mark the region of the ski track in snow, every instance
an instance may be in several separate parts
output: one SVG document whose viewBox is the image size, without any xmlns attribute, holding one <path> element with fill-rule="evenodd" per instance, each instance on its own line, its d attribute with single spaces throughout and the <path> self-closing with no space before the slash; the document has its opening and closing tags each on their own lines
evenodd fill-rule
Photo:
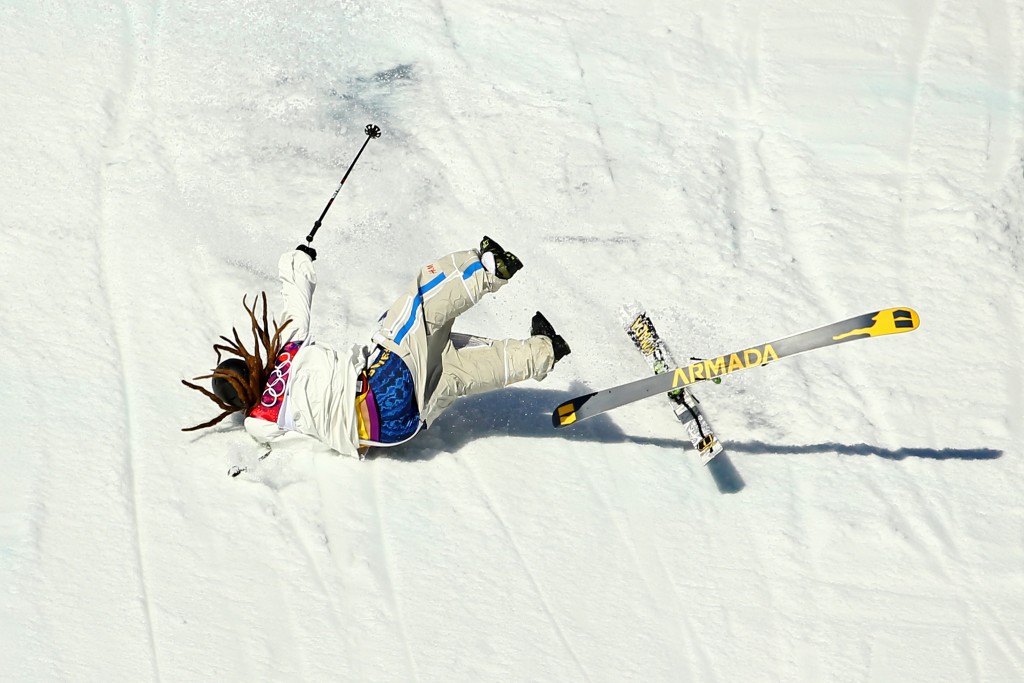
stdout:
<svg viewBox="0 0 1024 683">
<path fill-rule="evenodd" d="M 914 152 L 917 141 L 917 129 L 921 111 L 921 93 L 924 58 L 932 44 L 932 37 L 936 19 L 937 6 L 940 0 L 931 0 L 927 13 L 927 18 L 923 23 L 925 29 L 921 38 L 920 48 L 915 52 L 914 67 L 911 73 L 915 85 L 910 102 L 910 116 L 906 160 L 906 168 L 901 190 L 901 219 L 898 224 L 900 231 L 898 235 L 900 247 L 906 248 L 910 220 L 909 209 L 909 197 L 920 191 L 920 182 L 917 182 L 916 169 L 914 163 Z"/>
<path fill-rule="evenodd" d="M 531 567 L 505 517 L 498 507 L 495 499 L 488 486 L 484 482 L 471 463 L 460 459 L 460 463 L 469 473 L 487 509 L 497 522 L 498 526 L 516 557 L 541 603 L 547 618 L 558 637 L 562 646 L 569 654 L 584 680 L 592 680 L 574 648 L 571 644 L 535 572 Z"/>
<path fill-rule="evenodd" d="M 396 590 L 394 579 L 396 568 L 385 528 L 386 508 L 381 505 L 380 467 L 377 463 L 373 463 L 370 478 L 371 497 L 373 502 L 381 555 L 381 569 L 386 598 L 392 611 L 395 616 L 398 632 L 413 680 L 420 680 L 416 660 L 410 646 L 410 639 L 398 592 Z"/>
<path fill-rule="evenodd" d="M 607 496 L 603 492 L 600 485 L 595 479 L 595 472 L 588 469 L 584 474 L 593 497 L 600 502 L 602 510 L 612 519 L 615 532 L 621 542 L 626 548 L 635 569 L 643 584 L 648 600 L 648 606 L 653 607 L 657 606 L 657 600 L 658 592 L 650 575 L 640 558 L 640 553 L 634 540 L 628 530 L 628 519 L 624 522 L 625 515 L 619 512 L 611 505 Z M 609 464 L 606 457 L 602 459 L 605 473 L 609 469 Z M 681 634 L 678 628 L 673 628 L 675 637 L 671 640 L 676 641 Z M 678 611 L 680 606 L 676 599 L 675 607 Z M 686 662 L 682 662 L 686 666 L 690 665 Z"/>
<path fill-rule="evenodd" d="M 147 57 L 142 50 L 139 36 L 142 29 L 130 5 L 121 2 L 120 13 L 122 25 L 120 79 L 117 93 L 109 93 L 105 102 L 110 123 L 100 160 L 98 198 L 100 224 L 96 240 L 99 258 L 100 285 L 112 323 L 111 339 L 121 383 L 125 425 L 123 463 L 127 505 L 134 532 L 133 554 L 138 576 L 138 585 L 154 679 L 160 681 L 160 662 L 154 625 L 154 616 L 147 581 L 138 479 L 137 446 L 138 437 L 133 405 L 134 387 L 125 360 L 125 349 L 133 349 L 133 341 L 118 313 L 131 307 L 121 303 L 119 293 L 131 289 L 130 283 L 122 281 L 114 274 L 117 250 L 114 246 L 119 240 L 111 223 L 110 205 L 114 197 L 108 172 L 110 166 L 121 162 L 130 133 L 126 120 L 141 97 L 139 93 L 140 83 L 146 79 L 145 68 Z"/>
<path fill-rule="evenodd" d="M 318 515 L 323 526 L 324 542 L 327 547 L 327 552 L 332 561 L 333 576 L 325 576 L 321 573 L 330 602 L 332 614 L 330 619 L 337 624 L 337 633 L 344 642 L 348 665 L 354 670 L 352 677 L 356 680 L 364 680 L 370 675 L 360 663 L 360 659 L 352 654 L 360 647 L 354 643 L 355 635 L 345 627 L 348 619 L 355 613 L 352 599 L 349 595 L 349 591 L 358 590 L 350 573 L 354 560 L 352 548 L 349 544 L 351 537 L 355 537 L 354 532 L 338 521 L 342 511 L 336 510 L 333 499 L 328 506 L 323 485 L 336 482 L 335 477 L 324 471 L 314 462 L 315 477 L 320 505 Z M 333 578 L 334 589 L 326 584 Z M 329 670 L 336 671 L 334 667 L 328 666 Z"/>
<path fill-rule="evenodd" d="M 343 632 L 342 616 L 345 612 L 337 596 L 337 586 L 331 580 L 337 581 L 338 576 L 328 577 L 320 567 L 316 565 L 316 559 L 307 542 L 303 546 L 307 556 L 314 565 L 314 569 L 317 574 L 318 581 L 325 596 L 329 599 L 331 607 L 331 619 L 338 632 Z M 321 524 L 320 530 L 322 534 L 322 540 L 328 557 L 336 563 L 339 559 L 334 557 L 330 543 L 331 534 L 328 513 L 324 504 L 321 474 L 317 472 L 315 478 L 315 482 L 317 489 L 318 517 Z M 295 519 L 289 516 L 289 521 L 296 525 Z"/>
<path fill-rule="evenodd" d="M 628 550 L 634 567 L 643 584 L 648 597 L 648 604 L 651 609 L 662 607 L 665 593 L 671 598 L 671 612 L 680 615 L 684 625 L 682 629 L 673 621 L 669 641 L 675 643 L 685 639 L 693 661 L 684 658 L 678 653 L 672 652 L 672 660 L 680 670 L 684 668 L 689 671 L 691 680 L 709 680 L 714 677 L 707 653 L 700 646 L 697 633 L 679 591 L 672 581 L 673 574 L 666 565 L 656 546 L 646 547 L 642 552 L 638 544 L 646 538 L 640 531 L 643 527 L 634 523 L 628 511 L 628 501 L 637 499 L 643 492 L 632 488 L 622 491 L 624 504 L 617 507 L 613 506 L 604 488 L 610 485 L 617 491 L 627 488 L 628 476 L 616 476 L 627 474 L 613 472 L 612 464 L 605 455 L 600 461 L 604 467 L 584 470 L 584 474 L 594 497 L 613 520 L 615 531 L 621 542 Z M 597 473 L 605 474 L 604 481 L 598 481 Z M 654 558 L 653 567 L 644 558 Z"/>
<path fill-rule="evenodd" d="M 277 502 L 283 513 L 282 517 L 291 533 L 284 536 L 294 540 L 301 550 L 320 592 L 330 602 L 332 623 L 336 629 L 341 630 L 342 625 L 338 616 L 343 613 L 339 607 L 335 596 L 332 582 L 324 573 L 310 543 L 307 539 L 312 530 L 300 519 L 289 503 L 278 495 Z"/>
</svg>

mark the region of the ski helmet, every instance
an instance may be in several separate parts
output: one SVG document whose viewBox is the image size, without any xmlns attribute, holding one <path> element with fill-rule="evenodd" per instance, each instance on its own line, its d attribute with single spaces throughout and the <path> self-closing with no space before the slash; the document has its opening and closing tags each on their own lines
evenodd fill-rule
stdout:
<svg viewBox="0 0 1024 683">
<path fill-rule="evenodd" d="M 245 409 L 246 405 L 238 394 L 234 386 L 226 379 L 222 377 L 214 376 L 212 380 L 212 388 L 215 395 L 226 403 L 240 409 Z M 216 371 L 226 371 L 234 373 L 241 379 L 243 383 L 248 382 L 249 370 L 245 361 L 239 358 L 229 358 L 218 364 Z"/>
</svg>

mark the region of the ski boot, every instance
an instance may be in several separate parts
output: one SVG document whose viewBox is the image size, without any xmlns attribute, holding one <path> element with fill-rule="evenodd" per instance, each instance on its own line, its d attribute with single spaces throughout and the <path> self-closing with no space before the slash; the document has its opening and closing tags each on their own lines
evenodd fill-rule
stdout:
<svg viewBox="0 0 1024 683">
<path fill-rule="evenodd" d="M 562 358 L 571 353 L 571 349 L 562 336 L 557 334 L 549 321 L 538 311 L 533 317 L 531 323 L 531 336 L 546 336 L 551 340 L 554 352 L 554 359 L 556 363 Z"/>
<path fill-rule="evenodd" d="M 523 267 L 522 262 L 512 253 L 504 250 L 497 242 L 485 235 L 480 244 L 481 261 L 483 262 L 486 254 L 491 254 L 494 260 L 494 268 L 493 272 L 499 277 L 505 280 L 508 280 Z"/>
</svg>

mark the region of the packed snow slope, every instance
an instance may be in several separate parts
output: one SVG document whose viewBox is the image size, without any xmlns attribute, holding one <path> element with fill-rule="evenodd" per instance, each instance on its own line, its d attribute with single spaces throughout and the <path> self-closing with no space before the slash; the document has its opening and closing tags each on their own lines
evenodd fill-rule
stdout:
<svg viewBox="0 0 1024 683">
<path fill-rule="evenodd" d="M 266 0 L 44 3 L 17 1 L 0 5 L 2 375 L 0 471 L 0 678 L 16 681 L 1009 681 L 1024 672 L 1024 373 L 1019 362 L 1024 320 L 1024 2 L 1020 0 L 813 0 L 692 3 Z M 527 264 L 508 287 L 464 316 L 459 330 L 497 337 L 525 335 L 534 310 L 543 310 L 574 349 L 548 379 L 460 403 L 413 443 L 366 460 L 262 452 L 232 421 L 198 434 L 178 431 L 216 415 L 215 406 L 179 383 L 209 370 L 217 337 L 246 324 L 241 297 L 265 290 L 278 305 L 277 255 L 302 241 L 361 144 L 366 123 L 380 126 L 317 234 L 319 286 L 314 303 L 320 338 L 340 345 L 366 341 L 376 319 L 423 262 L 492 235 Z M 728 451 L 703 469 L 665 401 L 660 396 L 556 432 L 549 413 L 564 398 L 642 377 L 648 370 L 617 324 L 619 304 L 642 300 L 679 357 L 714 355 L 882 307 L 913 306 L 923 319 L 920 331 L 806 354 L 695 389 Z"/>
</svg>

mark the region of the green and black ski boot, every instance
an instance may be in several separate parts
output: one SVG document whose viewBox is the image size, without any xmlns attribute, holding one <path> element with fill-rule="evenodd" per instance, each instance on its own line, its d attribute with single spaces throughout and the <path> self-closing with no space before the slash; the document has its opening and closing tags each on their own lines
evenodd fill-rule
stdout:
<svg viewBox="0 0 1024 683">
<path fill-rule="evenodd" d="M 495 261 L 495 274 L 502 279 L 508 280 L 523 267 L 522 261 L 512 253 L 505 250 L 496 242 L 488 236 L 484 236 L 480 244 L 480 249 L 481 255 L 488 253 L 493 254 Z"/>
</svg>

